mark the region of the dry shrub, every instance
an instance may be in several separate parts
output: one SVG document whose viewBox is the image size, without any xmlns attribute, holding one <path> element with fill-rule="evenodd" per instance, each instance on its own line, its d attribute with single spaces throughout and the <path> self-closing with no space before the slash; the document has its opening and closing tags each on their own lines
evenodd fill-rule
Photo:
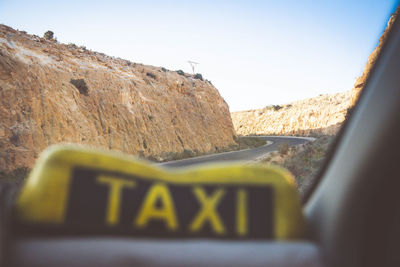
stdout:
<svg viewBox="0 0 400 267">
<path fill-rule="evenodd" d="M 278 150 L 280 154 L 285 155 L 288 153 L 289 149 L 289 144 L 287 143 L 283 143 L 279 145 Z"/>
</svg>

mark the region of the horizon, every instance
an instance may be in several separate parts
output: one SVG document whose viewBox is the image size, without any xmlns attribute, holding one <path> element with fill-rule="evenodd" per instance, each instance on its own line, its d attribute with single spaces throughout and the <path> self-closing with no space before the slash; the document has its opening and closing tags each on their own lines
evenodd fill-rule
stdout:
<svg viewBox="0 0 400 267">
<path fill-rule="evenodd" d="M 42 36 L 48 30 L 52 30 L 60 43 L 74 43 L 79 46 L 83 45 L 88 49 L 135 62 L 167 68 L 172 71 L 181 69 L 188 73 L 193 73 L 188 60 L 199 62 L 195 70 L 213 83 L 228 104 L 231 112 L 257 109 L 273 104 L 284 104 L 321 95 L 337 93 L 351 90 L 355 80 L 361 74 L 369 55 L 376 46 L 390 16 L 397 4 L 398 0 L 376 1 L 334 1 L 321 3 L 286 1 L 291 4 L 289 9 L 280 3 L 267 4 L 261 1 L 233 1 L 226 5 L 226 1 L 197 3 L 191 3 L 185 6 L 185 2 L 173 1 L 176 5 L 170 5 L 156 1 L 152 4 L 115 1 L 111 4 L 100 2 L 91 5 L 86 2 L 79 4 L 73 1 L 58 4 L 50 1 L 43 1 L 39 4 L 22 1 L 3 1 L 0 5 L 0 23 L 28 33 Z M 111 15 L 110 20 L 103 19 L 106 14 Z"/>
</svg>

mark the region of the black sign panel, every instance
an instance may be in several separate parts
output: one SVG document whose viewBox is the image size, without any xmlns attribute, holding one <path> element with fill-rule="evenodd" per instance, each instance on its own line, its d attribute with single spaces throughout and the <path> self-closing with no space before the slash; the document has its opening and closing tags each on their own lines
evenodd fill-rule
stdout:
<svg viewBox="0 0 400 267">
<path fill-rule="evenodd" d="M 96 233 L 120 234 L 144 237 L 199 238 L 217 238 L 262 239 L 274 238 L 274 218 L 273 187 L 266 185 L 259 185 L 216 183 L 209 184 L 189 183 L 171 183 L 101 170 L 97 170 L 82 168 L 76 168 L 73 172 L 69 192 L 69 196 L 64 224 L 71 229 L 87 230 Z"/>
</svg>

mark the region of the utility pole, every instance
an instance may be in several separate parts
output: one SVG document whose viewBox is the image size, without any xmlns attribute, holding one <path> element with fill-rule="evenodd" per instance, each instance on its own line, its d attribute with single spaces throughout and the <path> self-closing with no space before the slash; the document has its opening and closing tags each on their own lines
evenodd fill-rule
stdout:
<svg viewBox="0 0 400 267">
<path fill-rule="evenodd" d="M 191 61 L 187 61 L 191 66 L 193 73 L 194 75 L 195 73 L 195 66 L 199 64 L 199 63 Z"/>
</svg>

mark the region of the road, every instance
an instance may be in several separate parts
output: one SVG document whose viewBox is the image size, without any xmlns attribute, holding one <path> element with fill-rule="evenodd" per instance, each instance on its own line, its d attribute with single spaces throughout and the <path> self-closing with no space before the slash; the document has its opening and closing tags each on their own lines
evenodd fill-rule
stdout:
<svg viewBox="0 0 400 267">
<path fill-rule="evenodd" d="M 261 136 L 259 137 L 268 141 L 268 144 L 257 148 L 237 151 L 227 152 L 209 155 L 186 159 L 161 163 L 159 165 L 167 167 L 180 167 L 212 162 L 235 161 L 249 161 L 254 160 L 268 153 L 273 151 L 277 151 L 280 144 L 288 142 L 289 146 L 294 146 L 306 143 L 314 139 L 312 138 L 303 137 L 275 136 Z"/>
</svg>

